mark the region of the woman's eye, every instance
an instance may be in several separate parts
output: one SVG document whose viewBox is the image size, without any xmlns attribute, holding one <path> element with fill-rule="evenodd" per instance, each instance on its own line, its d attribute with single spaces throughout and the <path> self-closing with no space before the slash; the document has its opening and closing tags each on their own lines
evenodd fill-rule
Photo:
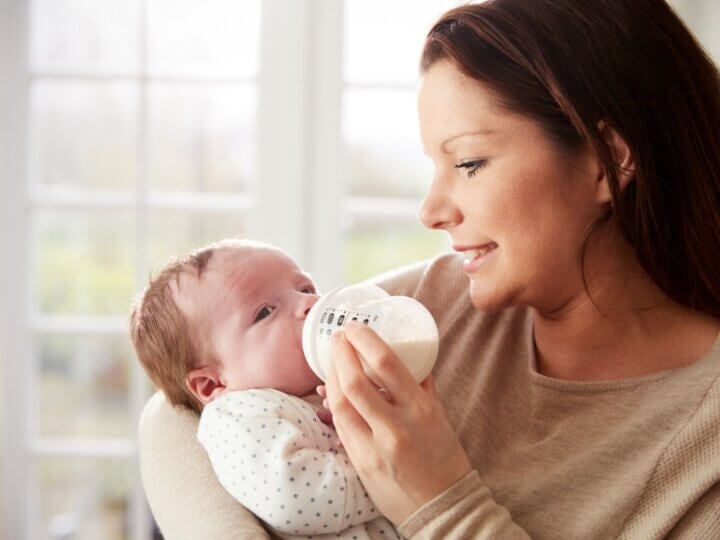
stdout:
<svg viewBox="0 0 720 540">
<path fill-rule="evenodd" d="M 255 318 L 254 322 L 258 322 L 264 319 L 270 315 L 275 309 L 275 307 L 270 306 L 266 306 L 262 308 L 258 312 Z"/>
<path fill-rule="evenodd" d="M 478 159 L 476 160 L 472 160 L 464 161 L 455 165 L 455 168 L 460 169 L 467 169 L 467 177 L 472 177 L 483 167 L 487 164 L 487 160 L 483 159 Z"/>
</svg>

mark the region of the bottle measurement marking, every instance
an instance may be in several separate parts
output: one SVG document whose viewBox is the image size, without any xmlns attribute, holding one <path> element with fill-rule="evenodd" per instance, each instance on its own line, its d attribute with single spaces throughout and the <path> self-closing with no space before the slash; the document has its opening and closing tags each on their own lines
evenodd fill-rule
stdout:
<svg viewBox="0 0 720 540">
<path fill-rule="evenodd" d="M 373 323 L 379 321 L 380 315 L 369 313 L 364 313 L 330 307 L 321 313 L 319 335 L 325 335 L 329 337 L 332 333 L 334 327 L 340 328 L 350 321 L 360 321 L 366 325 L 370 325 L 372 320 Z"/>
</svg>

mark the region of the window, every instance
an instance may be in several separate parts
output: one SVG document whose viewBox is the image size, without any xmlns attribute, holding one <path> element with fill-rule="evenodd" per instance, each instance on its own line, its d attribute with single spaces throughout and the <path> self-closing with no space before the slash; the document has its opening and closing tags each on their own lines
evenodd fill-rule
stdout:
<svg viewBox="0 0 720 540">
<path fill-rule="evenodd" d="M 10 96 L 21 135 L 17 156 L 4 161 L 10 171 L 14 162 L 12 197 L 26 211 L 15 216 L 12 227 L 25 240 L 13 254 L 18 264 L 9 277 L 23 286 L 14 295 L 21 318 L 13 323 L 18 336 L 12 338 L 17 360 L 4 366 L 14 382 L 8 394 L 13 407 L 9 433 L 13 443 L 7 452 L 5 518 L 9 538 L 151 538 L 151 520 L 139 487 L 134 441 L 137 419 L 151 388 L 134 358 L 127 336 L 127 315 L 133 294 L 145 283 L 148 272 L 171 254 L 226 236 L 247 234 L 248 215 L 254 203 L 257 95 L 262 2 L 152 0 L 100 3 L 89 0 L 35 0 L 11 3 L 14 45 L 27 53 L 6 68 L 17 82 Z"/>
<path fill-rule="evenodd" d="M 272 242 L 292 253 L 313 274 L 322 291 L 447 249 L 444 235 L 420 228 L 415 215 L 432 169 L 418 142 L 415 114 L 416 71 L 421 42 L 434 17 L 460 0 L 242 0 L 8 0 L 0 2 L 0 235 L 4 264 L 0 265 L 0 422 L 3 426 L 0 533 L 4 538 L 149 539 L 154 535 L 136 469 L 134 439 L 138 416 L 151 390 L 127 342 L 126 317 L 132 296 L 145 284 L 149 272 L 170 255 L 227 236 L 241 235 Z M 720 49 L 714 32 L 718 4 L 707 1 L 674 0 L 673 4 L 696 29 L 716 58 Z"/>
<path fill-rule="evenodd" d="M 425 36 L 433 21 L 445 10 L 460 3 L 447 0 L 437 0 L 413 3 L 372 0 L 347 0 L 345 4 L 344 35 L 342 134 L 346 176 L 342 274 L 345 280 L 354 282 L 405 263 L 434 255 L 448 246 L 444 234 L 426 230 L 419 224 L 416 215 L 426 187 L 431 179 L 432 171 L 430 160 L 423 155 L 417 129 L 415 94 L 418 77 L 419 56 Z"/>
<path fill-rule="evenodd" d="M 0 413 L 7 436 L 2 449 L 4 494 L 0 508 L 0 525 L 8 538 L 152 538 L 153 530 L 138 478 L 134 439 L 138 416 L 152 389 L 135 360 L 127 338 L 126 319 L 132 296 L 146 283 L 148 274 L 169 256 L 226 236 L 247 236 L 276 243 L 294 255 L 315 276 L 322 290 L 432 255 L 446 246 L 441 235 L 420 229 L 415 215 L 431 170 L 420 150 L 415 123 L 416 64 L 422 39 L 433 17 L 455 2 L 443 1 L 382 3 L 378 1 L 208 0 L 133 0 L 98 2 L 91 0 L 12 0 L 0 4 L 0 66 L 6 82 L 0 89 L 0 171 L 2 175 L 2 246 L 9 262 L 3 266 L 2 352 L 3 398 Z M 386 56 L 384 43 L 400 44 Z M 378 28 L 377 12 L 383 12 L 385 24 Z"/>
</svg>

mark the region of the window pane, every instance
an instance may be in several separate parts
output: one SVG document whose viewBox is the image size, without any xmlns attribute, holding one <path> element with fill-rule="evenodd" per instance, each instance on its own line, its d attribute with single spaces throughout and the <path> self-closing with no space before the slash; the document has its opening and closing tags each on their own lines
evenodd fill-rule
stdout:
<svg viewBox="0 0 720 540">
<path fill-rule="evenodd" d="M 148 179 L 151 186 L 165 190 L 238 192 L 248 189 L 254 175 L 256 90 L 254 85 L 235 84 L 218 86 L 167 84 L 152 84 L 149 89 Z"/>
<path fill-rule="evenodd" d="M 433 22 L 447 9 L 459 4 L 460 0 L 409 0 L 388 2 L 384 0 L 346 0 L 344 17 L 345 23 L 345 41 L 344 54 L 345 80 L 351 83 L 364 82 L 411 83 L 417 80 L 419 60 L 424 39 Z"/>
<path fill-rule="evenodd" d="M 136 474 L 135 467 L 127 460 L 102 460 L 62 458 L 39 458 L 34 461 L 34 488 L 36 505 L 32 507 L 33 539 L 122 540 L 128 538 L 129 510 L 129 499 Z"/>
<path fill-rule="evenodd" d="M 37 312 L 49 314 L 126 315 L 133 293 L 134 262 L 133 243 L 133 220 L 129 213 L 120 211 L 82 212 L 68 210 L 46 211 L 36 213 L 32 241 L 32 252 L 34 260 L 32 288 L 36 296 L 33 307 Z"/>
<path fill-rule="evenodd" d="M 394 197 L 422 197 L 431 179 L 432 170 L 431 161 L 423 154 L 419 139 L 416 114 L 415 95 L 414 91 L 398 90 L 350 90 L 345 93 L 343 112 L 343 134 L 350 175 L 350 195 Z"/>
<path fill-rule="evenodd" d="M 191 250 L 225 238 L 243 236 L 246 227 L 245 218 L 240 211 L 218 211 L 161 210 L 153 212 L 150 217 L 149 226 L 149 259 L 152 267 L 155 271 L 172 257 L 185 254 Z"/>
<path fill-rule="evenodd" d="M 133 189 L 135 183 L 136 87 L 133 83 L 111 82 L 98 83 L 94 82 L 38 80 L 33 83 L 31 94 L 31 138 L 29 168 L 32 182 L 55 188 L 104 190 Z"/>
<path fill-rule="evenodd" d="M 34 69 L 57 72 L 70 71 L 100 73 L 136 72 L 139 65 L 139 30 L 141 26 L 139 6 L 139 0 L 127 0 L 111 2 L 100 2 L 96 0 L 32 0 L 31 5 L 31 33 L 30 46 L 31 64 Z"/>
<path fill-rule="evenodd" d="M 388 270 L 433 256 L 447 249 L 447 240 L 445 235 L 436 231 L 427 230 L 418 223 L 372 217 L 372 218 L 357 218 L 346 238 L 345 244 L 343 278 L 346 283 L 354 283 Z"/>
<path fill-rule="evenodd" d="M 149 70 L 152 75 L 192 75 L 252 77 L 257 73 L 260 26 L 260 0 L 207 0 L 200 2 L 193 0 L 154 0 L 147 3 L 148 27 L 148 60 Z"/>
<path fill-rule="evenodd" d="M 129 368 L 132 357 L 128 338 L 124 334 L 117 337 L 61 335 L 40 336 L 37 340 L 37 361 L 39 381 L 33 384 L 37 414 L 35 430 L 39 436 L 54 436 L 125 437 L 134 434 L 135 426 L 131 424 L 129 414 Z"/>
</svg>

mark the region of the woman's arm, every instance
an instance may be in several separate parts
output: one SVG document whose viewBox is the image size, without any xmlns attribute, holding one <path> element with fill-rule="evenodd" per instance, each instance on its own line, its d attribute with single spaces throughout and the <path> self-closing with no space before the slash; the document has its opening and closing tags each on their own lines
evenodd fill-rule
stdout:
<svg viewBox="0 0 720 540">
<path fill-rule="evenodd" d="M 404 538 L 417 538 L 430 539 L 461 538 L 528 539 L 529 535 L 512 520 L 508 511 L 494 501 L 488 488 L 483 485 L 477 473 L 473 471 L 461 481 L 419 509 L 400 525 L 399 531 Z"/>
<path fill-rule="evenodd" d="M 192 411 L 170 405 L 161 392 L 157 392 L 147 404 L 140 420 L 138 446 L 140 468 L 144 490 L 154 517 L 164 537 L 169 540 L 189 538 L 256 539 L 271 538 L 255 517 L 227 493 L 217 480 L 205 452 L 196 439 L 198 416 Z"/>
<path fill-rule="evenodd" d="M 526 532 L 512 521 L 507 510 L 493 500 L 489 491 L 472 470 L 470 463 L 446 418 L 433 386 L 432 377 L 418 385 L 394 354 L 372 330 L 362 325 L 354 325 L 333 336 L 334 371 L 328 379 L 326 391 L 335 426 L 346 450 L 366 487 L 381 512 L 399 526 L 403 535 L 426 538 L 465 537 L 528 538 Z M 391 396 L 390 401 L 380 395 L 372 382 L 366 377 L 359 359 L 360 355 L 368 363 Z"/>
<path fill-rule="evenodd" d="M 471 472 L 470 462 L 446 419 L 441 405 L 436 396 L 431 376 L 419 385 L 393 353 L 372 330 L 363 325 L 348 325 L 345 330 L 334 335 L 332 341 L 334 369 L 327 382 L 327 395 L 336 430 L 360 476 L 381 511 L 394 523 L 401 523 L 416 510 L 452 486 Z M 391 395 L 390 400 L 380 394 L 363 370 L 359 357 L 364 359 L 381 380 L 382 386 Z"/>
</svg>

